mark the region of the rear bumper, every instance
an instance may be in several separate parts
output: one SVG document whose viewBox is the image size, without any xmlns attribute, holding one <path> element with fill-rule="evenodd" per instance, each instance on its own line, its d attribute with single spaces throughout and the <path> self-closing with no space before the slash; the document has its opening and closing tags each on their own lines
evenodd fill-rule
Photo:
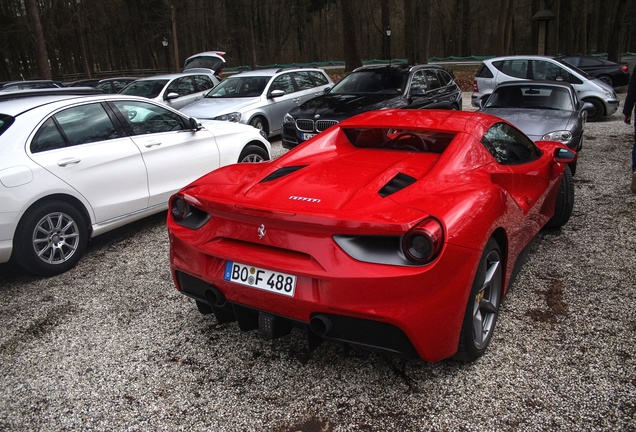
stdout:
<svg viewBox="0 0 636 432">
<path fill-rule="evenodd" d="M 175 278 L 183 294 L 196 300 L 200 311 L 204 313 L 214 313 L 218 323 L 237 321 L 241 331 L 259 330 L 260 335 L 266 339 L 272 339 L 289 334 L 292 328 L 299 328 L 306 336 L 311 351 L 323 341 L 327 341 L 401 357 L 418 358 L 417 352 L 406 335 L 397 327 L 383 322 L 334 314 L 318 313 L 312 314 L 308 322 L 293 319 L 285 316 L 277 315 L 245 305 L 228 301 L 218 288 L 200 279 L 182 272 L 175 272 Z"/>
<path fill-rule="evenodd" d="M 237 250 L 211 251 L 210 245 L 192 246 L 171 232 L 170 237 L 171 246 L 170 257 L 173 278 L 178 290 L 197 301 L 200 310 L 205 313 L 215 313 L 220 322 L 237 320 L 243 330 L 260 329 L 263 336 L 270 337 L 286 334 L 291 327 L 298 327 L 306 332 L 311 347 L 318 341 L 324 340 L 405 357 L 419 357 L 427 361 L 437 361 L 451 356 L 456 352 L 468 295 L 471 288 L 479 255 L 478 251 L 449 245 L 437 262 L 425 268 L 392 266 L 362 263 L 349 258 L 345 263 L 339 256 L 338 268 L 329 269 L 315 263 L 295 261 L 295 255 L 277 257 L 262 251 L 258 253 Z M 223 276 L 227 259 L 240 261 L 249 265 L 297 275 L 295 296 L 289 297 L 226 281 Z M 274 327 L 274 330 L 264 330 L 262 325 Z"/>
</svg>

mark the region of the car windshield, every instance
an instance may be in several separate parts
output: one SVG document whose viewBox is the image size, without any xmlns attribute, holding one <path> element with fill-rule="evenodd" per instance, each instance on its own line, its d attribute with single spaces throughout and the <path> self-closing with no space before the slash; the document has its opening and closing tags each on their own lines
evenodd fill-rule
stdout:
<svg viewBox="0 0 636 432">
<path fill-rule="evenodd" d="M 517 86 L 510 86 L 498 87 L 487 100 L 484 108 L 515 108 L 536 109 L 557 110 L 574 111 L 572 98 L 569 91 L 565 88 L 552 86 L 530 85 L 519 85 Z"/>
<path fill-rule="evenodd" d="M 2 135 L 11 125 L 14 121 L 14 117 L 4 114 L 0 114 L 0 135 Z"/>
<path fill-rule="evenodd" d="M 455 136 L 454 134 L 434 131 L 422 130 L 415 130 L 399 128 L 347 128 L 343 130 L 352 145 L 359 148 L 371 148 L 389 150 L 396 150 L 433 153 L 441 154 L 448 146 Z"/>
<path fill-rule="evenodd" d="M 331 89 L 330 94 L 394 94 L 392 95 L 402 94 L 407 84 L 408 74 L 393 69 L 385 68 L 386 69 L 366 70 L 351 73 Z"/>
<path fill-rule="evenodd" d="M 121 94 L 144 97 L 149 98 L 154 98 L 158 96 L 161 92 L 166 84 L 168 83 L 168 79 L 160 79 L 156 80 L 142 80 L 136 81 L 130 84 L 120 91 Z"/>
<path fill-rule="evenodd" d="M 588 73 L 569 63 L 560 58 L 555 58 L 554 60 L 559 63 L 576 72 L 584 77 L 588 79 L 592 79 L 592 78 Z"/>
<path fill-rule="evenodd" d="M 207 93 L 205 97 L 208 98 L 239 98 L 260 96 L 263 92 L 268 82 L 271 77 L 263 76 L 247 76 L 243 77 L 235 76 L 226 79 Z"/>
</svg>

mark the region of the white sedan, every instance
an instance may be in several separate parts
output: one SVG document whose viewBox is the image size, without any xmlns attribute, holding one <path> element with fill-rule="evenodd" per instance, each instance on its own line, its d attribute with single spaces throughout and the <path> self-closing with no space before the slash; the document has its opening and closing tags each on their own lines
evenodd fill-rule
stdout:
<svg viewBox="0 0 636 432">
<path fill-rule="evenodd" d="M 0 264 L 12 258 L 27 271 L 44 276 L 58 274 L 72 268 L 81 257 L 90 238 L 165 209 L 169 198 L 176 191 L 201 176 L 221 166 L 241 162 L 257 162 L 271 159 L 271 144 L 253 127 L 235 123 L 211 121 L 200 122 L 161 104 L 141 98 L 118 95 L 81 96 L 70 94 L 41 95 L 0 98 Z"/>
</svg>

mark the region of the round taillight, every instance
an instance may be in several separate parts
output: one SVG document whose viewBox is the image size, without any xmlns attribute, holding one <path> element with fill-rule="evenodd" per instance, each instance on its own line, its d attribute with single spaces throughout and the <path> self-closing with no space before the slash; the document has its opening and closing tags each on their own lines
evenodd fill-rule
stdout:
<svg viewBox="0 0 636 432">
<path fill-rule="evenodd" d="M 402 250 L 406 258 L 412 262 L 421 265 L 430 263 L 438 256 L 442 248 L 443 242 L 443 229 L 440 222 L 432 218 L 428 218 L 408 232 L 402 239 Z"/>
</svg>

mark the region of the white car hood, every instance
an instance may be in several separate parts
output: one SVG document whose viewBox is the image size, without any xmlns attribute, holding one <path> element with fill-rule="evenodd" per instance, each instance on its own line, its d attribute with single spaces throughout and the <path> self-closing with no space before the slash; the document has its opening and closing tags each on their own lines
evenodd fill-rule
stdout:
<svg viewBox="0 0 636 432">
<path fill-rule="evenodd" d="M 260 101 L 260 97 L 238 98 L 205 98 L 183 107 L 180 111 L 186 115 L 194 117 L 198 119 L 212 119 L 217 116 L 234 112 L 238 112 Z"/>
</svg>

